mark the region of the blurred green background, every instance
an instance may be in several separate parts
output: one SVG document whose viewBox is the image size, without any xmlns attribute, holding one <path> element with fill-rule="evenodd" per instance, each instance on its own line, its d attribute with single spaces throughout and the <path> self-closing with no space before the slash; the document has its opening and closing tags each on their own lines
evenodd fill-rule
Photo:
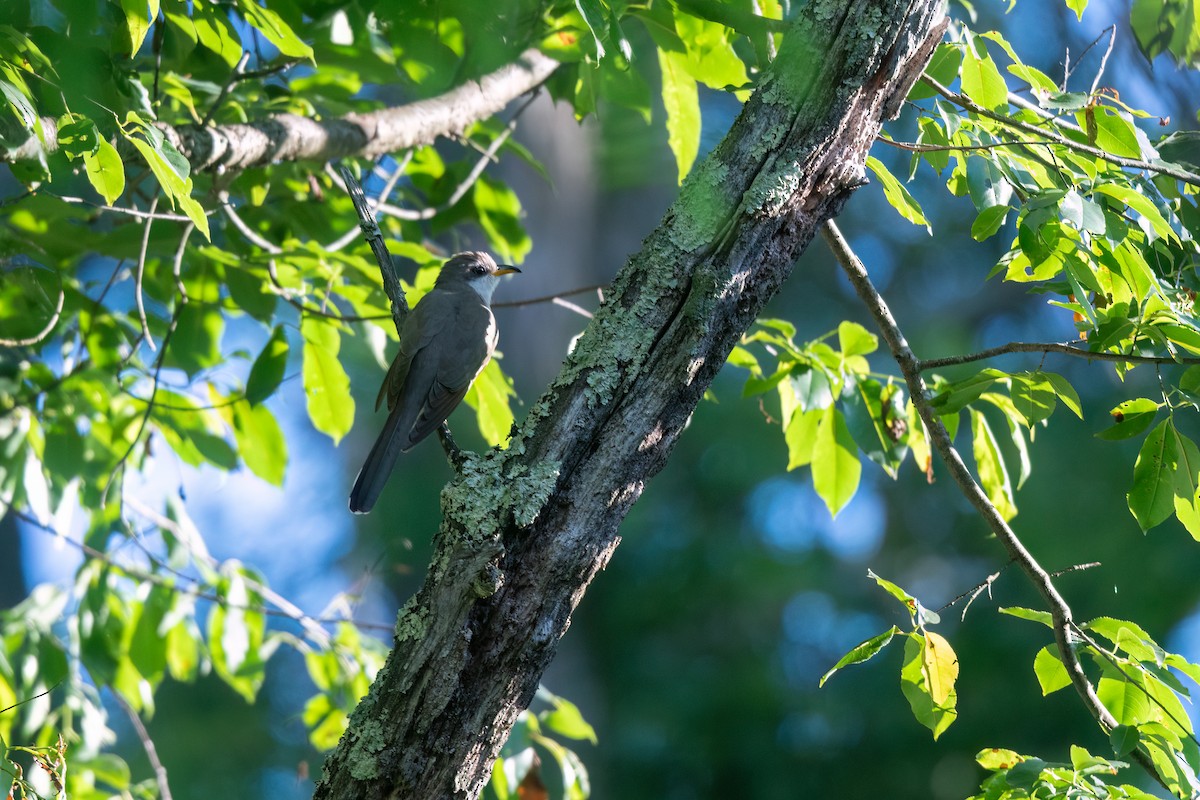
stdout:
<svg viewBox="0 0 1200 800">
<path fill-rule="evenodd" d="M 1050 634 L 995 609 L 1038 602 L 940 469 L 932 486 L 909 462 L 895 483 L 869 464 L 857 496 L 834 522 L 814 493 L 806 470 L 786 473 L 787 451 L 771 405 L 740 397 L 744 373 L 727 368 L 681 439 L 667 469 L 652 481 L 622 528 L 622 544 L 583 600 L 544 684 L 577 703 L 598 734 L 599 745 L 579 747 L 597 798 L 643 799 L 844 797 L 957 798 L 972 793 L 982 776 L 973 755 L 993 745 L 1065 760 L 1072 742 L 1106 754 L 1108 744 L 1068 689 L 1042 700 L 1031 662 Z M 338 449 L 307 426 L 298 379 L 281 405 L 294 459 L 282 493 L 246 476 L 224 484 L 207 471 L 183 476 L 215 556 L 241 558 L 263 569 L 275 589 L 315 614 L 335 593 L 357 583 L 363 597 L 355 616 L 386 626 L 421 579 L 439 517 L 438 492 L 451 473 L 432 441 L 401 460 L 388 493 L 371 516 L 354 520 L 344 511 L 346 491 L 383 418 L 369 413 L 382 372 L 363 346 L 344 352 L 360 408 L 354 431 Z M 1198 553 L 1173 519 L 1144 538 L 1124 504 L 1137 444 L 1096 441 L 1113 404 L 1156 386 L 1153 370 L 1138 369 L 1122 383 L 1109 368 L 1048 356 L 1045 367 L 1068 375 L 1084 399 L 1084 422 L 1060 411 L 1032 446 L 1034 473 L 1018 496 L 1017 532 L 1050 570 L 1093 561 L 1102 566 L 1061 576 L 1059 585 L 1080 618 L 1104 614 L 1135 620 L 1177 652 L 1200 658 Z M 526 114 L 516 136 L 546 164 L 552 182 L 511 158 L 498 167 L 522 199 L 535 248 L 522 276 L 497 292 L 498 304 L 608 281 L 657 221 L 675 194 L 675 169 L 659 114 L 650 127 L 633 113 L 610 109 L 582 126 L 543 96 Z M 1004 236 L 979 245 L 969 237 L 972 207 L 949 196 L 926 165 L 912 188 L 935 228 L 933 238 L 896 216 L 875 184 L 858 191 L 839 222 L 884 293 L 919 357 L 969 352 L 1013 340 L 1066 340 L 1074 333 L 1068 314 L 999 281 L 984 283 Z M 177 800 L 220 797 L 307 798 L 322 758 L 309 747 L 299 713 L 311 689 L 300 658 L 289 651 L 276 657 L 258 706 L 249 707 L 216 679 L 163 687 L 151 729 Z M 981 3 L 976 28 L 1001 30 L 1030 63 L 1056 78 L 1111 21 L 1118 29 L 1105 80 L 1131 103 L 1192 128 L 1200 83 L 1160 58 L 1152 70 L 1132 46 L 1126 3 L 1093 1 L 1081 26 L 1061 4 L 1024 2 L 1009 16 Z M 1001 575 L 960 621 L 963 601 L 941 614 L 960 661 L 959 718 L 937 744 L 913 718 L 898 686 L 899 647 L 818 687 L 818 678 L 857 642 L 908 619 L 867 576 L 868 568 L 904 587 L 937 610 L 1001 570 Z M 526 405 L 535 401 L 586 319 L 557 305 L 498 307 L 503 362 Z M 847 318 L 871 325 L 827 251 L 816 241 L 768 312 L 796 323 L 800 339 L 816 338 Z M 6 601 L 21 596 L 20 585 L 70 573 L 72 554 L 55 550 L 39 534 L 25 534 L 21 576 L 0 565 Z M 704 94 L 704 149 L 716 143 L 738 109 L 732 97 Z M 113 715 L 127 756 L 143 776 L 150 768 L 121 716 Z M 878 145 L 875 154 L 906 175 L 908 156 Z M 1035 369 L 1042 357 L 1032 354 L 997 363 L 1002 368 Z M 454 428 L 463 446 L 480 445 L 465 415 Z M 1089 79 L 1099 64 L 1103 43 L 1077 66 Z M 896 138 L 915 139 L 902 121 L 891 128 Z M 876 370 L 894 372 L 885 357 L 875 354 Z M 594 308 L 594 293 L 570 298 Z M 448 250 L 481 243 L 447 240 Z"/>
</svg>

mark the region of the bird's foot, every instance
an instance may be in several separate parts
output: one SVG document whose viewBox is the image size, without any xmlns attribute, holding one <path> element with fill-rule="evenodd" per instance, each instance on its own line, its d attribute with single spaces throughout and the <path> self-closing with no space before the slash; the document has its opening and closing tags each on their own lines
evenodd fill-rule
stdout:
<svg viewBox="0 0 1200 800">
<path fill-rule="evenodd" d="M 465 463 L 467 457 L 465 453 L 459 448 L 454 439 L 447 424 L 443 423 L 438 429 L 438 435 L 449 463 L 456 472 L 461 472 Z"/>
</svg>

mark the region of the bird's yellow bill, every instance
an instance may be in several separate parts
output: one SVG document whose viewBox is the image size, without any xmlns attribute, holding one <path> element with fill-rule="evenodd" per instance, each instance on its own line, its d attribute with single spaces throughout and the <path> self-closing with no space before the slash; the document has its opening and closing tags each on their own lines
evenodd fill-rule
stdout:
<svg viewBox="0 0 1200 800">
<path fill-rule="evenodd" d="M 497 270 L 494 274 L 499 275 L 503 275 L 515 273 L 521 273 L 521 270 L 513 266 L 505 266 Z"/>
</svg>

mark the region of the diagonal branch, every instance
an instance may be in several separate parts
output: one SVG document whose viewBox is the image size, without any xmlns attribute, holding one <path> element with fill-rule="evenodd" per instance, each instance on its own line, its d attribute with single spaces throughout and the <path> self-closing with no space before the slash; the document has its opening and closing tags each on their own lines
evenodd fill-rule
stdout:
<svg viewBox="0 0 1200 800">
<path fill-rule="evenodd" d="M 1107 733 L 1117 726 L 1117 721 L 1099 698 L 1080 661 L 1075 645 L 1079 638 L 1070 608 L 1053 583 L 1052 577 L 1031 554 L 1004 519 L 965 465 L 940 418 L 931 404 L 928 390 L 921 374 L 921 363 L 914 355 L 883 297 L 878 292 L 865 268 L 831 220 L 822 227 L 822 234 L 860 298 L 873 317 L 904 377 L 912 400 L 936 450 L 962 494 L 970 502 L 1012 559 L 1031 581 L 1050 611 L 1054 636 L 1060 658 L 1085 707 Z M 1134 752 L 1139 762 L 1155 780 L 1163 781 L 1149 758 L 1139 751 Z"/>
<path fill-rule="evenodd" d="M 1056 353 L 1092 361 L 1102 361 L 1129 364 L 1154 364 L 1159 365 L 1182 364 L 1200 364 L 1200 357 L 1180 356 L 1145 356 L 1141 355 L 1091 351 L 1077 346 L 1069 342 L 1012 342 L 974 353 L 928 359 L 922 359 L 917 362 L 917 369 L 921 372 L 990 359 L 1002 355 L 1014 353 Z"/>
<path fill-rule="evenodd" d="M 973 114 L 990 119 L 1012 129 L 1046 139 L 1063 146 L 1125 168 L 1138 169 L 1167 176 L 1194 186 L 1200 186 L 1200 175 L 1166 163 L 1154 163 L 1143 160 L 1117 156 L 1097 147 L 1076 141 L 1060 134 L 988 109 L 981 106 L 966 96 L 952 91 L 929 76 L 923 76 L 922 80 L 943 97 Z"/>
<path fill-rule="evenodd" d="M 281 161 L 326 161 L 352 157 L 373 158 L 383 154 L 433 143 L 437 137 L 458 134 L 475 122 L 494 115 L 514 99 L 542 85 L 558 67 L 558 62 L 531 48 L 500 69 L 436 97 L 399 106 L 322 121 L 285 113 L 247 124 L 158 126 L 196 171 L 240 170 Z M 0 162 L 36 159 L 44 152 L 36 135 L 13 148 L 0 152 Z M 57 149 L 57 123 L 52 117 L 41 118 L 49 152 Z"/>
</svg>

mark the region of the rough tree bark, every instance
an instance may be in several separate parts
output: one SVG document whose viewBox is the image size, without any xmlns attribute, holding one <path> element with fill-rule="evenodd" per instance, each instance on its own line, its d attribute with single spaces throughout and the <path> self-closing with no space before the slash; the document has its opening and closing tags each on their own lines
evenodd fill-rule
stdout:
<svg viewBox="0 0 1200 800">
<path fill-rule="evenodd" d="M 775 62 L 722 143 L 687 179 L 674 206 L 617 277 L 611 293 L 556 378 L 514 436 L 508 449 L 471 457 L 441 495 L 444 516 L 426 582 L 398 616 L 395 647 L 325 768 L 315 798 L 475 798 L 518 713 L 527 706 L 589 582 L 606 563 L 618 541 L 618 526 L 650 477 L 662 468 L 680 432 L 730 351 L 783 281 L 823 220 L 833 217 L 863 179 L 864 158 L 884 120 L 893 117 L 941 38 L 945 24 L 942 0 L 811 0 L 787 32 Z"/>
</svg>

